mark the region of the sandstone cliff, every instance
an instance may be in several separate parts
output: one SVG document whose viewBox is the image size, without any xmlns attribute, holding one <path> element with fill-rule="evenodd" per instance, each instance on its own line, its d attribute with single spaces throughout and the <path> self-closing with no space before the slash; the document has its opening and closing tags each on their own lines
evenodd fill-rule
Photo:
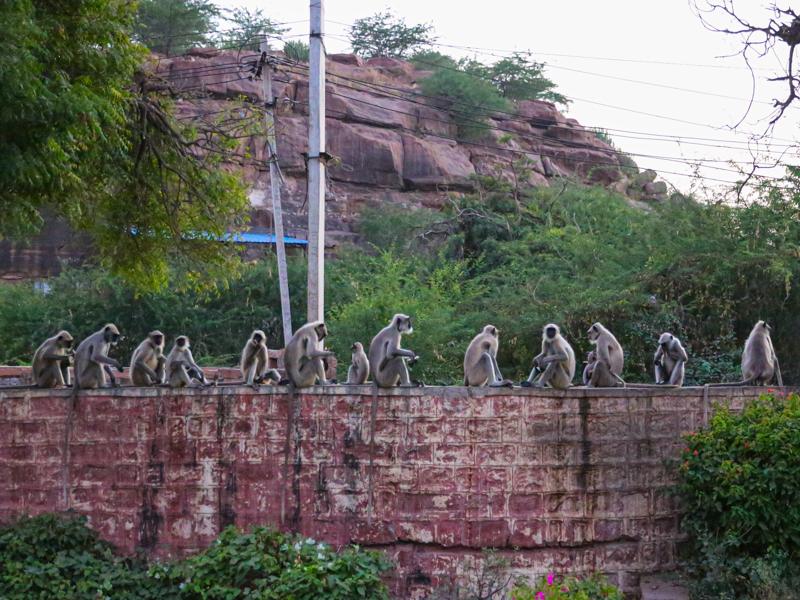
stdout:
<svg viewBox="0 0 800 600">
<path fill-rule="evenodd" d="M 553 104 L 541 101 L 519 101 L 511 112 L 495 113 L 489 121 L 491 129 L 481 140 L 457 141 L 456 125 L 440 101 L 420 93 L 419 81 L 428 74 L 401 60 L 380 58 L 364 61 L 353 55 L 329 55 L 327 66 L 329 77 L 326 91 L 328 152 L 333 156 L 328 172 L 327 229 L 332 244 L 354 237 L 353 228 L 362 207 L 392 204 L 412 209 L 419 207 L 440 208 L 450 194 L 472 190 L 475 175 L 489 175 L 539 186 L 549 186 L 553 179 L 564 176 L 612 187 L 636 199 L 658 198 L 664 191 L 652 172 L 637 173 L 632 162 L 573 119 L 566 118 Z M 187 56 L 156 60 L 156 70 L 179 96 L 178 109 L 181 119 L 214 118 L 230 99 L 245 97 L 260 104 L 263 100 L 261 82 L 238 78 L 248 73 L 235 65 L 253 64 L 259 55 L 197 48 Z M 307 68 L 278 66 L 273 73 L 273 94 L 277 99 L 277 152 L 284 180 L 283 197 L 287 234 L 305 237 L 305 162 L 308 104 Z M 264 140 L 255 135 L 243 141 L 242 151 L 254 159 L 241 166 L 252 191 L 254 225 L 271 226 L 268 174 L 264 172 Z M 521 159 L 528 159 L 525 169 L 513 166 Z"/>
</svg>

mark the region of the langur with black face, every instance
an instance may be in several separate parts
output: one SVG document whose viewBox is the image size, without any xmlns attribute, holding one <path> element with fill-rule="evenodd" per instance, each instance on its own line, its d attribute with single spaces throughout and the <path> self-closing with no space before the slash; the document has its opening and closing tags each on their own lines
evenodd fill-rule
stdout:
<svg viewBox="0 0 800 600">
<path fill-rule="evenodd" d="M 325 323 L 320 321 L 305 324 L 297 330 L 285 348 L 284 359 L 286 374 L 289 381 L 295 388 L 309 387 L 318 383 L 324 385 L 331 383 L 326 380 L 324 359 L 334 356 L 333 352 L 321 348 L 321 342 L 327 337 L 328 333 Z"/>
<path fill-rule="evenodd" d="M 32 375 L 34 387 L 47 388 L 72 385 L 69 373 L 69 367 L 72 355 L 73 338 L 69 332 L 62 330 L 52 337 L 44 341 L 35 352 L 32 363 Z"/>
<path fill-rule="evenodd" d="M 669 332 L 661 333 L 658 343 L 658 348 L 654 355 L 655 377 L 656 384 L 665 384 L 678 386 L 682 386 L 684 381 L 684 370 L 685 365 L 688 360 L 688 356 L 679 339 Z"/>
<path fill-rule="evenodd" d="M 204 373 L 194 360 L 190 347 L 190 342 L 188 337 L 182 335 L 177 337 L 173 346 L 166 360 L 166 379 L 170 387 L 175 388 L 181 388 L 189 386 L 196 381 L 202 386 L 206 386 L 210 385 L 206 379 Z"/>
<path fill-rule="evenodd" d="M 111 368 L 116 368 L 120 373 L 124 370 L 119 361 L 108 356 L 110 349 L 118 343 L 121 338 L 118 328 L 110 322 L 100 330 L 92 334 L 81 342 L 75 350 L 74 389 L 93 389 L 105 387 L 108 381 L 106 376 L 110 378 L 112 387 L 116 387 L 117 383 Z"/>
<path fill-rule="evenodd" d="M 566 389 L 570 387 L 576 368 L 576 361 L 573 349 L 560 332 L 560 328 L 555 324 L 548 324 L 543 328 L 541 353 L 532 360 L 532 369 L 528 379 L 522 382 L 522 387 L 551 387 L 555 389 Z"/>
<path fill-rule="evenodd" d="M 351 347 L 352 353 L 351 360 L 351 364 L 348 370 L 347 384 L 355 385 L 366 384 L 370 373 L 370 366 L 368 358 L 364 350 L 362 343 L 356 341 Z"/>
<path fill-rule="evenodd" d="M 600 323 L 596 321 L 587 332 L 590 343 L 594 345 L 596 358 L 589 382 L 587 387 L 612 387 L 625 386 L 625 382 L 620 377 L 624 364 L 624 356 L 622 347 L 612 333 Z"/>
<path fill-rule="evenodd" d="M 388 325 L 379 332 L 373 339 L 369 347 L 368 358 L 373 374 L 373 379 L 376 385 L 383 388 L 412 385 L 408 369 L 407 361 L 416 362 L 418 356 L 411 350 L 401 348 L 401 336 L 413 333 L 413 325 L 410 317 L 403 314 L 395 314 Z M 416 385 L 422 385 L 421 382 L 415 382 Z"/>
<path fill-rule="evenodd" d="M 488 386 L 493 387 L 509 387 L 513 385 L 512 381 L 502 378 L 496 357 L 499 344 L 499 331 L 494 325 L 486 325 L 481 332 L 472 339 L 466 351 L 464 361 L 464 386 Z"/>
<path fill-rule="evenodd" d="M 240 363 L 240 368 L 244 381 L 247 385 L 254 386 L 264 383 L 278 383 L 280 380 L 280 375 L 277 370 L 268 368 L 269 362 L 269 357 L 265 333 L 261 330 L 254 330 L 245 345 L 242 351 Z"/>
<path fill-rule="evenodd" d="M 149 333 L 147 337 L 138 346 L 133 353 L 129 370 L 131 381 L 135 386 L 147 386 L 164 384 L 166 359 L 164 352 L 165 338 L 162 332 L 156 330 Z"/>
</svg>

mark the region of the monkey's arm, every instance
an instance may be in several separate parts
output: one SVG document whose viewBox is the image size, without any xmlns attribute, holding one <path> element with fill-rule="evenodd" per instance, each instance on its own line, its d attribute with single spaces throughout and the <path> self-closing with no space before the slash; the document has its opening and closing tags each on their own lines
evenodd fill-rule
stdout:
<svg viewBox="0 0 800 600">
<path fill-rule="evenodd" d="M 555 353 L 545 357 L 538 359 L 540 365 L 546 365 L 552 362 L 560 362 L 565 361 L 569 358 L 566 352 L 561 352 L 559 353 Z"/>
<path fill-rule="evenodd" d="M 544 347 L 542 351 L 532 359 L 531 365 L 533 366 L 537 366 L 539 365 L 541 360 L 545 357 L 546 353 L 544 349 Z"/>
<path fill-rule="evenodd" d="M 123 369 L 120 363 L 115 359 L 105 355 L 100 351 L 100 347 L 96 346 L 92 350 L 90 357 L 90 361 L 91 360 L 101 366 L 106 366 L 106 365 L 117 368 L 121 373 Z"/>
<path fill-rule="evenodd" d="M 660 364 L 664 353 L 663 349 L 661 345 L 659 345 L 654 355 L 654 359 L 653 360 L 654 364 Z"/>
<path fill-rule="evenodd" d="M 673 359 L 684 362 L 684 363 L 688 361 L 688 356 L 685 350 L 682 346 L 679 346 L 676 352 L 677 356 L 673 356 Z"/>
<path fill-rule="evenodd" d="M 155 381 L 160 381 L 160 380 L 156 372 L 147 365 L 143 359 L 139 358 L 134 364 L 134 366 L 141 369 L 145 371 L 148 376 Z"/>
<path fill-rule="evenodd" d="M 70 355 L 54 352 L 47 352 L 49 353 L 44 353 L 40 356 L 43 360 L 52 361 L 61 361 L 66 358 L 68 359 Z"/>
</svg>

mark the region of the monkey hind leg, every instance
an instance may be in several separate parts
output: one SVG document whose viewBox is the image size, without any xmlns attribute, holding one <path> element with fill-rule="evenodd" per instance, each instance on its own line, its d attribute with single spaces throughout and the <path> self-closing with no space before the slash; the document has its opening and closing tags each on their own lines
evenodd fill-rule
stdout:
<svg viewBox="0 0 800 600">
<path fill-rule="evenodd" d="M 684 381 L 684 376 L 685 370 L 683 361 L 679 361 L 675 366 L 671 374 L 670 375 L 668 383 L 671 385 L 682 386 Z"/>
<path fill-rule="evenodd" d="M 483 360 L 488 362 L 490 378 L 489 377 L 490 384 L 489 382 L 490 387 L 513 387 L 513 382 L 503 378 L 496 360 L 496 357 L 486 352 L 483 355 Z"/>
<path fill-rule="evenodd" d="M 534 366 L 531 370 L 528 378 L 519 384 L 523 387 L 532 387 L 537 381 L 540 377 L 542 373 L 538 366 Z"/>
<path fill-rule="evenodd" d="M 663 384 L 668 378 L 668 374 L 665 368 L 660 364 L 655 364 L 655 384 Z"/>
<path fill-rule="evenodd" d="M 395 357 L 384 361 L 384 368 L 380 372 L 375 374 L 375 380 L 379 387 L 395 387 L 399 385 L 404 386 L 411 386 L 410 376 L 405 362 L 402 357 Z"/>
</svg>

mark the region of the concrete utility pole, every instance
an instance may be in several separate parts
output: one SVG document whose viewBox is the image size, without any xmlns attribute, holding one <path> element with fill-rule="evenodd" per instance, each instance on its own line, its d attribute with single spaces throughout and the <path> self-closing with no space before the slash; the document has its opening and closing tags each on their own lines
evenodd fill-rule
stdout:
<svg viewBox="0 0 800 600">
<path fill-rule="evenodd" d="M 308 196 L 308 276 L 307 317 L 309 322 L 313 321 L 324 320 L 324 283 L 325 219 L 326 158 L 325 121 L 325 81 L 326 75 L 325 52 L 322 38 L 324 13 L 323 0 L 310 0 L 310 29 L 309 60 L 310 64 L 309 87 Z"/>
<path fill-rule="evenodd" d="M 266 132 L 267 141 L 266 146 L 266 155 L 269 166 L 270 182 L 277 258 L 284 344 L 284 348 L 293 335 L 284 234 L 281 197 L 281 176 L 277 160 L 275 124 L 274 114 L 275 100 L 272 89 L 271 74 L 271 66 L 268 61 L 269 54 L 268 37 L 264 35 L 260 44 L 262 55 L 261 60 Z"/>
</svg>

